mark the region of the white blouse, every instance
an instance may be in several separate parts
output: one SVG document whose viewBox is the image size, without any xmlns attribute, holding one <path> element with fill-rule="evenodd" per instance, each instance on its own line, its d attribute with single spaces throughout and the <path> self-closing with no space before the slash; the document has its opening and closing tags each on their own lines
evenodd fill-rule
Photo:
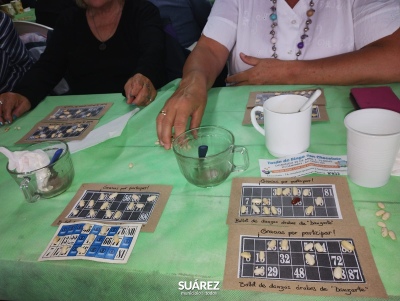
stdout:
<svg viewBox="0 0 400 301">
<path fill-rule="evenodd" d="M 311 18 L 311 23 L 299 59 L 308 60 L 332 56 L 357 50 L 374 41 L 391 34 L 400 27 L 400 0 L 314 0 L 314 14 Z M 239 56 L 240 52 L 244 54 L 261 58 L 271 58 L 273 53 L 271 39 L 271 22 L 270 17 L 273 4 L 271 0 L 216 0 L 203 32 L 204 35 L 219 42 L 230 51 L 229 65 L 229 73 L 234 74 L 252 67 L 242 62 Z M 277 0 L 276 7 L 278 25 L 275 29 L 276 44 L 278 59 L 287 60 L 296 60 L 297 45 L 301 40 L 307 18 L 306 12 L 310 9 L 310 0 L 300 0 L 293 9 L 283 0 Z"/>
</svg>

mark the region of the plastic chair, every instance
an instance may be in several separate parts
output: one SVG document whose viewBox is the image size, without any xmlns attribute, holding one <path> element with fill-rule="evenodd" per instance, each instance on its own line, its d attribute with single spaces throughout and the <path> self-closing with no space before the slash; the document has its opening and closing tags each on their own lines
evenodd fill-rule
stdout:
<svg viewBox="0 0 400 301">
<path fill-rule="evenodd" d="M 19 35 L 21 35 L 27 33 L 38 33 L 42 35 L 47 37 L 48 33 L 48 32 L 53 30 L 52 28 L 41 24 L 27 21 L 14 21 L 14 26 L 16 29 Z"/>
</svg>

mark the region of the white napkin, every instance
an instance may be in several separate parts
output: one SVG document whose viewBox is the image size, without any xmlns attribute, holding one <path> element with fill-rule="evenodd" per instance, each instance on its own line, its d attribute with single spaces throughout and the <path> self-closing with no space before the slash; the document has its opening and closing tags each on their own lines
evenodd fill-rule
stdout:
<svg viewBox="0 0 400 301">
<path fill-rule="evenodd" d="M 90 147 L 112 138 L 120 136 L 127 123 L 130 118 L 140 110 L 138 107 L 133 110 L 118 118 L 104 125 L 97 128 L 89 133 L 85 138 L 81 140 L 77 140 L 68 142 L 69 150 L 70 148 L 70 153 L 74 153 L 79 151 Z"/>
<path fill-rule="evenodd" d="M 399 151 L 396 157 L 395 163 L 394 163 L 391 175 L 396 176 L 400 176 L 400 151 Z"/>
<path fill-rule="evenodd" d="M 41 168 L 49 164 L 50 160 L 47 154 L 43 150 L 39 149 L 32 151 L 16 151 L 12 152 L 7 149 L 3 147 L 0 147 L 0 153 L 2 153 L 9 159 L 8 166 L 10 170 L 14 170 L 19 173 L 30 172 L 37 169 Z"/>
<path fill-rule="evenodd" d="M 18 151 L 14 152 L 14 158 L 16 159 L 14 162 L 15 166 L 9 161 L 10 170 L 16 169 L 17 172 L 29 172 L 46 166 L 51 162 L 48 156 L 42 149 L 38 149 L 33 151 Z"/>
<path fill-rule="evenodd" d="M 47 191 L 52 188 L 47 186 L 48 181 L 51 174 L 48 168 L 42 168 L 50 164 L 50 159 L 46 153 L 43 150 L 39 149 L 31 151 L 16 151 L 12 152 L 4 147 L 0 147 L 0 153 L 2 153 L 9 159 L 8 166 L 9 170 L 15 171 L 19 173 L 29 173 L 35 170 L 39 170 L 35 172 L 37 186 L 40 191 Z M 18 177 L 25 177 L 22 175 L 18 175 Z"/>
</svg>

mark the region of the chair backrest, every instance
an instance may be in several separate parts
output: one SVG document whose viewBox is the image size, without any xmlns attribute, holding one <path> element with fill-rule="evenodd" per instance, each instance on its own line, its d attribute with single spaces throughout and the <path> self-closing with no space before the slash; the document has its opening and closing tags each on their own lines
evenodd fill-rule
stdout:
<svg viewBox="0 0 400 301">
<path fill-rule="evenodd" d="M 33 32 L 41 34 L 47 37 L 48 32 L 53 30 L 52 28 L 41 24 L 27 21 L 14 21 L 14 26 L 16 29 L 19 35 L 21 35 L 27 33 L 33 33 Z"/>
</svg>

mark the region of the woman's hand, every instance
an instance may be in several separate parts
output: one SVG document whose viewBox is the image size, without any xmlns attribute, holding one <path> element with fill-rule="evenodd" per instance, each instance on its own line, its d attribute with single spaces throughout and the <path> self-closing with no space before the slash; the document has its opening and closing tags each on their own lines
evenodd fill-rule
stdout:
<svg viewBox="0 0 400 301">
<path fill-rule="evenodd" d="M 198 87 L 192 83 L 186 84 L 181 82 L 180 86 L 171 97 L 167 101 L 157 117 L 157 134 L 161 145 L 166 149 L 171 149 L 172 136 L 177 136 L 185 131 L 189 118 L 190 120 L 190 128 L 195 128 L 200 126 L 202 118 L 207 102 L 207 90 Z"/>
<path fill-rule="evenodd" d="M 221 44 L 202 35 L 186 61 L 184 66 L 182 79 L 178 88 L 172 96 L 167 101 L 157 117 L 157 134 L 161 145 L 166 149 L 171 149 L 172 136 L 177 137 L 185 131 L 189 120 L 190 120 L 189 128 L 191 129 L 199 127 L 207 104 L 207 92 L 212 86 L 216 78 L 223 68 L 229 55 L 228 49 Z"/>
<path fill-rule="evenodd" d="M 26 112 L 30 110 L 31 104 L 27 98 L 19 94 L 11 92 L 0 94 L 0 126 L 7 124 L 11 124 L 13 120 L 22 115 Z"/>
<path fill-rule="evenodd" d="M 248 85 L 258 85 L 277 84 L 288 83 L 292 80 L 291 75 L 291 68 L 294 68 L 298 61 L 284 61 L 276 59 L 266 58 L 259 58 L 250 56 L 240 53 L 240 57 L 242 61 L 251 67 L 246 70 L 230 76 L 226 78 L 226 83 L 233 86 Z"/>
<path fill-rule="evenodd" d="M 127 104 L 134 104 L 140 106 L 146 106 L 150 104 L 155 98 L 157 94 L 157 92 L 151 81 L 145 76 L 139 73 L 138 73 L 128 79 L 128 80 L 124 87 L 125 93 L 127 100 Z"/>
</svg>

